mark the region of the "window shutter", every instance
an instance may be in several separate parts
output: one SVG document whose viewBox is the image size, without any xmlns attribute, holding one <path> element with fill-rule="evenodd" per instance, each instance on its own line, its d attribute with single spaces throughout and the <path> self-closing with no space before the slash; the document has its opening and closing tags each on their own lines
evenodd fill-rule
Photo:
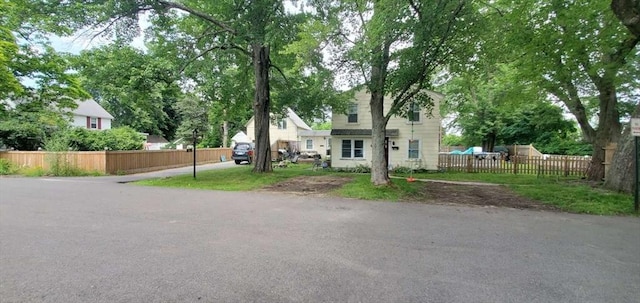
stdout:
<svg viewBox="0 0 640 303">
<path fill-rule="evenodd" d="M 98 118 L 97 121 L 97 129 L 101 129 L 101 118 Z"/>
<path fill-rule="evenodd" d="M 91 118 L 87 116 L 86 119 L 86 125 L 87 129 L 90 129 L 91 127 L 91 123 L 90 125 L 91 121 L 90 120 Z"/>
</svg>

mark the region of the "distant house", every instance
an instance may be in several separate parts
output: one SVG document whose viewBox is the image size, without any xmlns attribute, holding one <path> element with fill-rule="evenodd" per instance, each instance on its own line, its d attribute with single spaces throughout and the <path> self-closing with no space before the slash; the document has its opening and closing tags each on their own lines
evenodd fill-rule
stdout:
<svg viewBox="0 0 640 303">
<path fill-rule="evenodd" d="M 272 122 L 269 129 L 270 139 L 270 143 L 273 149 L 283 148 L 282 146 L 278 146 L 275 144 L 279 142 L 281 143 L 286 142 L 291 151 L 299 151 L 299 140 L 301 131 L 307 131 L 312 129 L 291 109 L 287 107 L 287 116 Z M 255 142 L 255 117 L 253 117 L 246 123 L 246 136 L 253 142 Z"/>
<path fill-rule="evenodd" d="M 163 148 L 165 146 L 169 144 L 169 141 L 164 138 L 164 137 L 157 135 L 147 135 L 145 145 L 144 145 L 146 150 L 159 150 Z"/>
<path fill-rule="evenodd" d="M 330 154 L 328 152 L 331 148 L 331 130 L 303 130 L 299 132 L 300 150 L 301 153 L 311 155 L 320 155 L 323 159 Z"/>
<path fill-rule="evenodd" d="M 95 101 L 92 99 L 88 99 L 83 101 L 77 101 L 78 107 L 70 112 L 73 114 L 72 126 L 75 126 L 95 130 L 100 130 L 111 129 L 112 121 L 114 117 Z"/>
<path fill-rule="evenodd" d="M 441 118 L 439 114 L 439 104 L 444 97 L 443 95 L 435 92 L 428 92 L 434 103 L 431 116 L 427 115 L 422 108 L 417 107 L 410 110 L 407 116 L 392 116 L 387 125 L 385 141 L 388 147 L 386 153 L 388 163 L 391 168 L 401 166 L 436 170 L 438 165 L 438 159 L 441 129 Z M 360 165 L 366 165 L 371 166 L 372 144 L 371 114 L 369 102 L 371 95 L 363 90 L 355 93 L 355 98 L 348 108 L 347 114 L 332 113 L 332 124 L 331 137 L 333 149 L 331 153 L 331 165 L 338 168 L 353 167 Z M 388 111 L 392 101 L 391 97 L 385 97 L 384 109 Z"/>
<path fill-rule="evenodd" d="M 232 141 L 231 147 L 235 146 L 236 143 L 240 143 L 244 142 L 246 143 L 250 143 L 253 141 L 243 132 L 241 131 L 239 132 L 231 138 L 231 143 Z"/>
</svg>

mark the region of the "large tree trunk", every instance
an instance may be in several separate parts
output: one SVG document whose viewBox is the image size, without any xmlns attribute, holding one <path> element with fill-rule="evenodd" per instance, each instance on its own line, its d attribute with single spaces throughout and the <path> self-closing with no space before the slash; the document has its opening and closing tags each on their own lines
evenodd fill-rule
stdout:
<svg viewBox="0 0 640 303">
<path fill-rule="evenodd" d="M 617 17 L 629 30 L 633 34 L 638 37 L 640 37 L 640 0 L 612 0 L 611 7 L 614 13 Z"/>
<path fill-rule="evenodd" d="M 255 152 L 254 157 L 255 165 L 253 171 L 259 173 L 272 171 L 271 160 L 271 151 L 269 131 L 270 119 L 270 97 L 269 74 L 270 63 L 269 56 L 269 47 L 261 43 L 252 44 L 252 53 L 255 77 L 255 97 L 254 102 L 255 136 Z"/>
<path fill-rule="evenodd" d="M 592 141 L 593 149 L 592 160 L 590 168 L 587 175 L 588 179 L 594 181 L 601 181 L 604 177 L 604 169 L 605 153 L 604 149 L 612 142 L 616 142 L 620 137 L 621 132 L 620 115 L 617 106 L 617 98 L 615 85 L 612 80 L 605 78 L 596 85 L 600 91 L 599 96 L 599 119 L 598 128 Z"/>
<path fill-rule="evenodd" d="M 390 183 L 390 179 L 388 175 L 388 167 L 387 160 L 385 156 L 385 138 L 386 120 L 383 113 L 384 107 L 384 94 L 382 90 L 376 88 L 376 91 L 372 91 L 370 102 L 372 121 L 372 159 L 371 180 L 374 185 L 387 185 Z"/>
<path fill-rule="evenodd" d="M 372 147 L 371 182 L 377 186 L 386 185 L 390 184 L 387 159 L 385 155 L 386 149 L 385 143 L 387 119 L 384 114 L 384 105 L 385 85 L 389 60 L 390 44 L 387 40 L 377 48 L 376 54 L 378 54 L 373 63 L 371 69 L 371 76 L 369 88 L 371 92 L 370 106 L 372 121 Z"/>
<path fill-rule="evenodd" d="M 228 120 L 227 122 L 225 118 L 225 121 L 223 121 L 223 134 L 222 143 L 222 147 L 226 148 L 229 147 L 228 144 Z M 226 114 L 225 115 L 226 117 Z"/>
<path fill-rule="evenodd" d="M 608 176 L 605 182 L 604 186 L 609 189 L 630 193 L 634 190 L 633 186 L 635 177 L 634 140 L 633 136 L 631 136 L 630 127 L 627 127 L 624 132 L 619 141 L 609 170 Z M 640 102 L 636 107 L 633 116 L 637 118 L 640 117 Z"/>
</svg>

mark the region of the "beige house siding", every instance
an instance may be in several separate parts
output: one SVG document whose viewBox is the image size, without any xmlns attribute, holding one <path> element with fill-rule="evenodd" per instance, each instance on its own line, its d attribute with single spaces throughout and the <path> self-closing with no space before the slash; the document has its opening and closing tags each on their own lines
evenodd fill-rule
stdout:
<svg viewBox="0 0 640 303">
<path fill-rule="evenodd" d="M 320 155 L 324 160 L 327 156 L 327 149 L 331 149 L 331 140 L 330 131 L 310 131 L 306 130 L 300 132 L 300 151 L 303 153 L 316 153 Z M 310 149 L 307 145 L 307 140 L 311 140 L 312 145 Z"/>
<path fill-rule="evenodd" d="M 412 123 L 405 117 L 393 116 L 387 124 L 387 130 L 398 129 L 398 136 L 389 136 L 389 164 L 391 168 L 399 166 L 421 168 L 432 170 L 437 170 L 440 139 L 441 118 L 439 114 L 439 103 L 444 97 L 436 92 L 431 94 L 435 103 L 432 113 L 434 117 L 427 117 L 423 109 L 420 114 L 420 122 L 413 122 L 413 134 L 412 130 Z M 371 136 L 366 136 L 332 135 L 332 166 L 340 168 L 353 167 L 364 164 L 371 166 Z M 371 116 L 369 104 L 370 95 L 364 91 L 356 92 L 354 102 L 358 103 L 358 123 L 347 123 L 347 115 L 333 113 L 332 124 L 332 129 L 371 129 Z M 342 139 L 364 140 L 364 159 L 345 159 L 341 157 Z M 418 159 L 409 159 L 409 142 L 412 138 L 419 141 Z M 391 97 L 385 97 L 385 110 L 389 110 L 391 103 Z"/>
<path fill-rule="evenodd" d="M 302 121 L 293 111 L 289 109 L 289 116 L 285 117 L 286 123 L 286 129 L 279 129 L 278 126 L 277 121 L 273 121 L 270 125 L 269 132 L 270 140 L 270 144 L 273 146 L 278 140 L 283 141 L 299 141 L 299 132 L 305 130 L 310 130 L 311 128 Z M 253 117 L 246 123 L 246 134 L 249 139 L 253 142 L 255 142 L 255 118 Z"/>
<path fill-rule="evenodd" d="M 270 138 L 270 143 L 271 145 L 275 144 L 277 140 L 290 141 L 297 141 L 298 131 L 303 129 L 296 126 L 290 118 L 286 118 L 287 124 L 287 129 L 278 129 L 277 124 L 271 123 L 269 130 Z M 247 123 L 247 135 L 252 142 L 255 142 L 255 122 L 253 118 Z"/>
</svg>

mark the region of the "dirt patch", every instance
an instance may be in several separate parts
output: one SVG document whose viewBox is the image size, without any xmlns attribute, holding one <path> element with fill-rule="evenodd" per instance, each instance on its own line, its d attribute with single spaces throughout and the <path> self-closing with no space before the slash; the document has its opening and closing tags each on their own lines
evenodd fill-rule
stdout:
<svg viewBox="0 0 640 303">
<path fill-rule="evenodd" d="M 304 194 L 324 194 L 340 187 L 346 183 L 350 182 L 352 179 L 348 177 L 330 176 L 307 176 L 303 177 L 299 177 L 291 178 L 279 183 L 274 184 L 263 189 L 268 191 L 285 192 Z"/>
<path fill-rule="evenodd" d="M 555 207 L 527 198 L 518 195 L 509 189 L 503 186 L 469 185 L 440 183 L 432 182 L 424 182 L 423 185 L 417 193 L 407 200 L 411 202 L 443 204 L 460 204 L 484 206 L 488 206 L 505 207 L 521 209 L 554 210 L 558 210 Z"/>
<path fill-rule="evenodd" d="M 439 183 L 433 182 L 418 182 L 420 189 L 414 194 L 404 199 L 407 202 L 433 204 L 456 204 L 486 206 L 507 207 L 521 209 L 554 210 L 558 210 L 555 207 L 543 204 L 537 201 L 519 196 L 504 186 L 495 186 Z M 344 185 L 352 180 L 351 178 L 338 176 L 309 176 L 292 178 L 276 184 L 263 188 L 265 191 L 284 192 L 307 195 L 312 195 L 325 194 Z"/>
</svg>

